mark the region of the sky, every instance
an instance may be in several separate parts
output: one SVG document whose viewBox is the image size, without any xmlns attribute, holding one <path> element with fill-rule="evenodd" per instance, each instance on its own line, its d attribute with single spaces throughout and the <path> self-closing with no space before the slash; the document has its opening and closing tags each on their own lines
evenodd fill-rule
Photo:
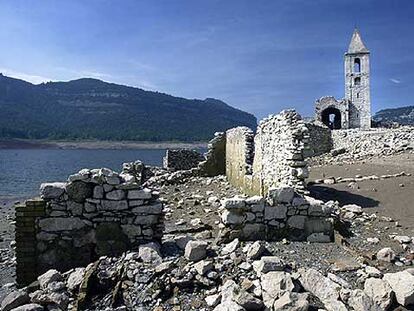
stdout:
<svg viewBox="0 0 414 311">
<path fill-rule="evenodd" d="M 304 116 L 313 116 L 314 100 L 327 95 L 344 98 L 343 56 L 349 44 L 353 29 L 357 26 L 366 45 L 371 52 L 371 99 L 373 111 L 414 104 L 414 0 L 408 0 L 233 0 L 87 0 L 56 1 L 52 0 L 23 1 L 19 0 L 0 0 L 0 70 L 3 74 L 36 83 L 48 81 L 65 81 L 85 77 L 90 77 L 183 97 L 203 99 L 209 97 L 220 99 L 233 106 L 249 112 L 260 118 L 287 108 L 295 108 Z"/>
</svg>

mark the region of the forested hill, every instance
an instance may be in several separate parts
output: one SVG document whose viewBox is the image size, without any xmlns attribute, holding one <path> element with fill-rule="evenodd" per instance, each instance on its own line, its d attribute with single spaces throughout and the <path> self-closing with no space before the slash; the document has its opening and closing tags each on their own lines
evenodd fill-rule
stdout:
<svg viewBox="0 0 414 311">
<path fill-rule="evenodd" d="M 414 106 L 408 106 L 406 107 L 394 108 L 390 109 L 386 109 L 378 111 L 373 117 L 374 121 L 379 122 L 383 124 L 397 123 L 403 125 L 414 125 Z"/>
<path fill-rule="evenodd" d="M 36 85 L 20 80 L 0 75 L 0 138 L 42 139 L 65 140 L 81 140 L 85 139 L 108 140 L 165 141 L 204 141 L 212 138 L 215 131 L 222 131 L 235 126 L 243 125 L 256 129 L 256 119 L 253 115 L 234 108 L 219 100 L 213 99 L 198 100 L 181 98 L 161 93 L 148 91 L 137 88 L 104 82 L 99 80 L 87 78 L 65 82 L 50 82 Z"/>
</svg>

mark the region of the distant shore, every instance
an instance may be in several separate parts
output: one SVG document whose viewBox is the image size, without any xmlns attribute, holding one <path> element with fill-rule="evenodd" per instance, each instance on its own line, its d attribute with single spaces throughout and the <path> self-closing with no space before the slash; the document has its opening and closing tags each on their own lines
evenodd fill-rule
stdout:
<svg viewBox="0 0 414 311">
<path fill-rule="evenodd" d="M 188 148 L 190 149 L 207 148 L 207 142 L 152 142 L 126 141 L 57 141 L 35 140 L 0 140 L 0 150 L 3 149 L 111 149 L 115 150 L 120 149 L 175 149 Z"/>
</svg>

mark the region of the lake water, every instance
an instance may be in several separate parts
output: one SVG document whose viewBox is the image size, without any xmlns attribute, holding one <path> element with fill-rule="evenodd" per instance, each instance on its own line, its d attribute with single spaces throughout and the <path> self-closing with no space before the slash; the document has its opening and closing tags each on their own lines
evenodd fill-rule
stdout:
<svg viewBox="0 0 414 311">
<path fill-rule="evenodd" d="M 66 181 L 67 177 L 83 168 L 97 168 L 106 167 L 119 172 L 122 167 L 122 163 L 138 160 L 142 161 L 147 165 L 162 166 L 162 157 L 166 154 L 164 149 L 115 150 L 84 150 L 80 149 L 74 150 L 27 149 L 17 150 L 10 149 L 0 150 L 0 199 L 9 198 L 19 198 L 39 195 L 39 185 L 44 182 Z"/>
</svg>

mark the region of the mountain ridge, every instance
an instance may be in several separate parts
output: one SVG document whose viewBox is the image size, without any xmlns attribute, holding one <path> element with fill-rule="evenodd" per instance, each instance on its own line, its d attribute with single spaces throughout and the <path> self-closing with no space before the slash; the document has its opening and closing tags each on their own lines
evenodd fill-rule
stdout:
<svg viewBox="0 0 414 311">
<path fill-rule="evenodd" d="M 401 125 L 414 125 L 414 106 L 403 106 L 405 107 L 389 108 L 383 109 L 376 112 L 373 118 L 374 121 L 384 125 L 388 124 L 397 123 Z"/>
<path fill-rule="evenodd" d="M 149 91 L 134 87 L 107 82 L 92 78 L 82 78 L 65 82 L 51 82 L 35 84 L 22 80 L 0 75 L 0 138 L 83 140 L 93 139 L 100 140 L 165 141 L 205 141 L 211 138 L 216 131 L 222 131 L 235 126 L 243 125 L 255 128 L 257 121 L 253 115 L 232 107 L 220 100 L 212 98 L 207 98 L 203 100 L 178 97 L 159 92 Z"/>
</svg>

